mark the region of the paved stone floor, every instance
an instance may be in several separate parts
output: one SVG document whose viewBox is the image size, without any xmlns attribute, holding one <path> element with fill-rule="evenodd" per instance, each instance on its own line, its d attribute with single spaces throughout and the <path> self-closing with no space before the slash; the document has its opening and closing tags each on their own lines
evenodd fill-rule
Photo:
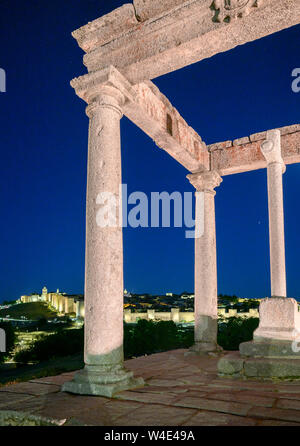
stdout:
<svg viewBox="0 0 300 446">
<path fill-rule="evenodd" d="M 122 392 L 113 399 L 99 397 L 71 395 L 60 391 L 60 386 L 66 381 L 72 379 L 73 373 L 38 379 L 27 382 L 0 387 L 0 410 L 20 411 L 57 420 L 67 420 L 67 424 L 106 426 L 255 426 L 285 426 L 300 425 L 300 381 L 288 382 L 279 382 L 229 379 L 217 377 L 217 358 L 192 356 L 184 357 L 185 350 L 176 350 L 130 360 L 126 362 L 126 367 L 134 371 L 136 376 L 142 376 L 146 382 L 145 388 Z"/>
</svg>

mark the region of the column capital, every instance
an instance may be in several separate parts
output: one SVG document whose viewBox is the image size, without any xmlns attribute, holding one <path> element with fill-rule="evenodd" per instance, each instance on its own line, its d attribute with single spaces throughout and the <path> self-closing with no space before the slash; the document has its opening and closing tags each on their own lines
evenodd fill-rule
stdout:
<svg viewBox="0 0 300 446">
<path fill-rule="evenodd" d="M 214 189 L 220 185 L 223 180 L 217 171 L 201 171 L 203 172 L 198 172 L 187 175 L 187 177 L 191 184 L 195 187 L 196 191 L 205 191 L 209 192 L 214 193 Z"/>
<path fill-rule="evenodd" d="M 92 104 L 94 102 L 98 102 L 99 98 L 109 96 L 115 98 L 122 105 L 125 103 L 126 99 L 132 99 L 133 95 L 132 85 L 121 73 L 112 66 L 111 66 L 104 69 L 81 76 L 72 80 L 71 85 L 74 89 L 77 95 L 88 104 Z"/>
<path fill-rule="evenodd" d="M 86 108 L 86 113 L 89 118 L 91 118 L 97 109 L 102 108 L 108 108 L 113 110 L 119 113 L 121 119 L 123 115 L 122 108 L 125 102 L 125 97 L 117 88 L 105 85 L 99 88 L 98 95 L 90 98 L 89 104 Z"/>
<path fill-rule="evenodd" d="M 276 129 L 267 131 L 267 136 L 266 140 L 262 142 L 261 147 L 261 151 L 263 155 L 267 162 L 267 166 L 274 163 L 278 163 L 282 165 L 282 169 L 283 173 L 286 171 L 286 167 L 282 157 L 281 150 L 281 135 L 280 130 Z"/>
</svg>

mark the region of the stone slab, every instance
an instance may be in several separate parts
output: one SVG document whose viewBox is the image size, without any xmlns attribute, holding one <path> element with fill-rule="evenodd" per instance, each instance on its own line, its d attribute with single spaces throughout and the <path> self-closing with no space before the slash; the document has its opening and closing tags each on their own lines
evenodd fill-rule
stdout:
<svg viewBox="0 0 300 446">
<path fill-rule="evenodd" d="M 292 341 L 287 342 L 283 341 L 277 341 L 273 341 L 263 342 L 257 342 L 253 341 L 242 343 L 240 344 L 239 349 L 242 356 L 251 357 L 256 357 L 283 358 L 281 357 L 300 359 L 300 351 L 298 352 L 294 351 Z"/>
<path fill-rule="evenodd" d="M 258 359 L 249 359 L 245 361 L 244 372 L 247 377 L 279 378 L 300 378 L 300 360 L 290 359 L 272 359 L 260 358 Z"/>
<path fill-rule="evenodd" d="M 194 415 L 197 413 L 197 410 L 188 408 L 164 406 L 156 404 L 147 404 L 140 408 L 117 419 L 116 422 L 118 426 L 178 426 L 182 425 L 190 419 Z"/>
<path fill-rule="evenodd" d="M 254 395 L 248 392 L 238 391 L 232 390 L 229 392 L 219 392 L 206 394 L 207 398 L 216 400 L 225 401 L 244 403 L 249 405 L 267 407 L 272 407 L 275 401 L 275 396 L 276 398 L 275 392 L 272 398 L 259 395 L 256 394 Z"/>
<path fill-rule="evenodd" d="M 256 426 L 256 420 L 246 417 L 242 417 L 229 414 L 224 414 L 216 412 L 206 411 L 200 411 L 186 422 L 182 426 Z"/>
<path fill-rule="evenodd" d="M 50 393 L 58 392 L 60 391 L 60 387 L 59 385 L 44 383 L 23 382 L 17 384 L 7 385 L 0 387 L 0 393 L 3 392 L 16 393 L 20 394 L 35 395 L 40 395 Z"/>
<path fill-rule="evenodd" d="M 258 424 L 260 426 L 278 427 L 283 426 L 300 426 L 300 423 L 297 423 L 289 421 L 270 420 L 260 420 Z"/>
<path fill-rule="evenodd" d="M 291 359 L 287 358 L 283 359 L 277 358 L 268 358 L 238 357 L 238 355 L 235 357 L 228 355 L 229 359 L 225 355 L 218 363 L 218 369 L 220 376 L 234 376 L 238 375 L 250 378 L 282 378 L 289 379 L 287 378 L 300 379 L 300 359 Z M 243 361 L 243 368 L 240 370 L 241 358 Z M 239 368 L 240 372 L 236 372 Z"/>
<path fill-rule="evenodd" d="M 175 394 L 161 393 L 141 392 L 125 391 L 116 396 L 116 398 L 123 400 L 128 400 L 146 403 L 156 403 L 170 405 L 176 400 L 178 396 L 174 395 Z"/>
<path fill-rule="evenodd" d="M 244 359 L 240 357 L 240 356 L 237 352 L 233 352 L 235 353 L 229 354 L 219 360 L 218 365 L 218 371 L 225 374 L 232 375 L 239 373 L 242 371 L 244 364 Z"/>
<path fill-rule="evenodd" d="M 181 396 L 175 404 L 176 406 L 193 408 L 205 410 L 209 410 L 219 412 L 245 416 L 251 408 L 251 405 L 241 403 L 216 400 L 202 398 L 198 398 L 186 396 Z"/>
<path fill-rule="evenodd" d="M 97 426 L 110 425 L 109 412 L 105 410 L 105 405 L 110 399 L 100 397 L 86 396 L 81 395 L 81 396 L 61 392 L 59 393 L 44 395 L 38 398 L 42 404 L 34 413 L 34 414 L 49 418 L 62 419 L 67 419 L 74 418 L 84 424 L 95 425 Z"/>
<path fill-rule="evenodd" d="M 248 416 L 254 418 L 269 419 L 284 421 L 288 421 L 300 423 L 300 412 L 298 411 L 281 409 L 277 408 L 268 408 L 260 407 L 256 406 L 249 410 Z"/>
<path fill-rule="evenodd" d="M 28 394 L 21 394 L 6 392 L 1 392 L 0 395 L 0 408 L 3 409 L 7 408 L 11 405 L 18 404 L 22 405 L 24 403 L 29 400 L 32 400 L 32 396 Z"/>
<path fill-rule="evenodd" d="M 133 401 L 125 401 L 113 399 L 113 400 L 108 401 L 103 407 L 105 411 L 106 411 L 108 415 L 108 419 L 114 422 L 120 417 L 126 416 L 127 414 L 132 413 L 137 410 L 138 410 L 143 407 L 143 404 Z"/>
<path fill-rule="evenodd" d="M 91 395 L 108 397 L 112 397 L 118 393 L 126 390 L 133 389 L 144 386 L 144 380 L 141 378 L 130 378 L 130 379 L 110 384 L 96 384 L 92 382 L 84 382 L 70 381 L 63 384 L 62 389 L 63 392 L 67 392 L 75 394 L 86 395 Z"/>
</svg>

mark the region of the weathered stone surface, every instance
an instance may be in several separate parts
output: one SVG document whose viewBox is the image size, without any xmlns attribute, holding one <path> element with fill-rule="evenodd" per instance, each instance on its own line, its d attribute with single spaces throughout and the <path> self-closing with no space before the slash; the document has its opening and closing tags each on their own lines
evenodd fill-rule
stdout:
<svg viewBox="0 0 300 446">
<path fill-rule="evenodd" d="M 300 402 L 299 400 L 291 399 L 286 399 L 282 398 L 280 399 L 279 399 L 276 405 L 277 408 L 285 409 L 289 409 L 300 410 Z"/>
<path fill-rule="evenodd" d="M 218 369 L 219 373 L 230 375 L 233 375 L 240 372 L 243 368 L 244 360 L 236 353 L 232 353 L 234 354 L 228 354 L 221 358 L 218 363 Z"/>
<path fill-rule="evenodd" d="M 215 188 L 221 184 L 222 180 L 218 172 L 212 170 L 208 172 L 199 172 L 188 175 L 187 177 L 196 190 L 195 247 L 195 315 L 194 338 L 195 342 L 190 351 L 191 353 L 204 354 L 213 352 L 218 353 L 221 349 L 217 344 L 217 322 L 218 318 L 217 309 L 217 271 L 216 248 L 215 219 Z"/>
<path fill-rule="evenodd" d="M 128 3 L 116 9 L 110 13 L 91 22 L 73 32 L 72 36 L 77 40 L 78 44 L 85 52 L 89 52 L 121 36 L 126 32 L 138 25 L 138 21 L 136 17 L 134 6 Z"/>
<path fill-rule="evenodd" d="M 299 378 L 300 376 L 300 360 L 290 359 L 270 359 L 263 358 L 259 359 L 249 359 L 245 361 L 244 367 L 245 375 L 248 377 L 266 377 L 270 378 L 275 377 L 286 378 L 290 377 Z"/>
<path fill-rule="evenodd" d="M 281 135 L 281 136 L 297 132 L 300 132 L 300 124 L 296 124 L 294 125 L 285 126 L 280 128 L 279 128 Z"/>
<path fill-rule="evenodd" d="M 220 175 L 222 176 L 260 169 L 267 167 L 267 163 L 261 151 L 261 144 L 266 137 L 267 132 L 262 132 L 256 136 L 250 135 L 250 142 L 240 145 L 229 146 L 227 142 L 208 145 L 207 147 L 211 154 L 211 168 L 219 171 Z M 281 137 L 282 157 L 285 164 L 300 163 L 300 131 L 297 131 L 299 125 L 297 124 L 287 127 Z"/>
<path fill-rule="evenodd" d="M 271 296 L 281 296 L 280 299 L 272 299 L 269 303 L 261 302 L 260 309 L 260 324 L 258 328 L 255 332 L 256 336 L 268 337 L 275 338 L 286 338 L 286 317 L 280 315 L 281 311 L 287 311 L 288 315 L 294 312 L 291 309 L 292 303 L 289 298 L 286 303 L 281 297 L 286 297 L 286 276 L 285 253 L 284 218 L 283 193 L 283 186 L 282 175 L 286 172 L 286 167 L 282 158 L 281 141 L 281 136 L 279 128 L 267 131 L 267 139 L 261 143 L 261 150 L 266 160 L 267 164 L 268 199 L 269 221 L 270 268 L 271 274 Z M 296 331 L 298 321 L 291 320 L 289 327 Z M 271 315 L 267 316 L 263 309 L 266 304 Z M 282 333 L 280 330 L 282 319 L 284 319 Z M 274 327 L 277 333 L 272 333 Z M 267 327 L 273 327 L 270 331 Z"/>
<path fill-rule="evenodd" d="M 105 405 L 109 400 L 105 398 L 98 397 L 73 395 L 61 392 L 57 394 L 50 394 L 45 396 L 41 396 L 37 401 L 37 405 L 40 398 L 43 403 L 43 405 L 36 410 L 33 414 L 48 418 L 59 419 L 66 419 L 74 418 L 84 424 L 95 425 L 97 426 L 110 425 L 109 413 L 104 409 Z"/>
<path fill-rule="evenodd" d="M 230 391 L 224 392 L 208 393 L 206 396 L 207 398 L 212 399 L 224 401 L 239 402 L 255 406 L 272 407 L 275 401 L 275 394 L 273 394 L 273 397 L 268 397 L 257 394 L 253 395 L 252 393 L 243 391 L 236 391 L 234 388 Z"/>
<path fill-rule="evenodd" d="M 193 408 L 213 411 L 245 416 L 251 407 L 251 405 L 240 403 L 224 401 L 201 398 L 198 398 L 186 396 L 181 396 L 174 405 L 177 406 Z"/>
<path fill-rule="evenodd" d="M 104 412 L 105 411 L 107 419 L 111 421 L 115 424 L 117 424 L 116 420 L 120 417 L 125 416 L 130 413 L 132 413 L 137 410 L 138 410 L 143 407 L 143 404 L 138 402 L 132 401 L 127 401 L 129 400 L 123 401 L 114 399 L 107 401 L 103 407 Z"/>
<path fill-rule="evenodd" d="M 285 426 L 300 426 L 300 424 L 298 423 L 293 422 L 289 421 L 270 420 L 260 420 L 259 422 L 259 426 L 270 426 L 274 427 Z"/>
<path fill-rule="evenodd" d="M 300 423 L 300 411 L 285 410 L 281 409 L 273 408 L 267 408 L 255 406 L 248 413 L 248 417 L 264 419 L 282 420 Z"/>
<path fill-rule="evenodd" d="M 256 424 L 256 420 L 250 418 L 231 415 L 232 414 L 224 414 L 216 412 L 206 411 L 199 412 L 185 423 L 184 422 L 183 426 L 253 426 Z"/>
<path fill-rule="evenodd" d="M 180 378 L 178 379 L 168 379 L 168 377 L 164 377 L 166 378 L 157 378 L 151 379 L 147 382 L 152 386 L 154 386 L 161 387 L 159 386 L 168 387 L 176 387 L 180 385 Z"/>
<path fill-rule="evenodd" d="M 92 395 L 108 397 L 113 397 L 118 393 L 126 390 L 133 389 L 144 386 L 144 380 L 141 378 L 134 378 L 129 376 L 128 378 L 113 382 L 104 382 L 100 383 L 96 382 L 97 380 L 97 374 L 93 375 L 90 375 L 82 382 L 78 376 L 72 381 L 66 382 L 62 387 L 62 391 L 72 393 L 83 395 Z M 108 380 L 112 377 L 108 373 L 107 380 Z"/>
<path fill-rule="evenodd" d="M 164 0 L 163 2 L 160 0 L 133 0 L 133 2 L 137 16 L 140 21 L 144 21 L 152 17 L 155 17 L 161 14 L 165 14 L 177 6 L 187 2 L 184 0 Z"/>
<path fill-rule="evenodd" d="M 133 86 L 112 66 L 99 72 L 90 74 L 73 79 L 71 83 L 78 96 L 88 103 L 96 96 L 100 94 L 103 88 L 113 87 L 126 99 L 122 105 L 122 112 L 133 122 L 155 141 L 156 144 L 168 153 L 191 172 L 205 170 L 209 170 L 209 154 L 205 144 L 200 137 L 185 121 L 167 99 L 152 82 L 146 82 Z"/>
<path fill-rule="evenodd" d="M 217 378 L 217 359 L 203 356 L 184 357 L 185 350 L 177 350 L 126 361 L 126 366 L 131 363 L 135 374 L 145 366 L 159 370 L 161 382 L 156 386 L 146 386 L 138 390 L 120 393 L 117 398 L 111 399 L 100 397 L 82 396 L 59 392 L 38 394 L 31 396 L 14 392 L 0 392 L 0 408 L 25 412 L 52 420 L 58 420 L 60 425 L 97 426 L 149 426 L 154 425 L 161 426 L 226 425 L 231 426 L 262 425 L 279 426 L 300 423 L 300 380 L 293 381 L 289 379 L 285 381 L 257 379 Z M 159 385 L 168 381 L 169 374 L 168 365 L 173 368 L 171 373 L 180 375 L 180 379 L 189 382 L 184 385 L 176 380 L 173 386 Z M 144 395 L 147 402 L 129 400 L 131 393 Z M 60 375 L 60 378 L 70 379 L 73 374 Z M 194 374 L 183 376 L 184 364 L 188 373 Z M 19 387 L 23 391 L 21 383 L 14 386 Z"/>
<path fill-rule="evenodd" d="M 11 405 L 18 404 L 22 404 L 22 403 L 32 399 L 32 395 L 20 393 L 2 392 L 0 394 L 0 408 L 3 409 Z"/>
<path fill-rule="evenodd" d="M 165 406 L 156 404 L 147 404 L 140 408 L 117 419 L 115 423 L 119 426 L 180 426 L 198 412 L 194 409 L 173 407 L 172 406 L 171 411 L 169 406 Z"/>
<path fill-rule="evenodd" d="M 300 319 L 298 309 L 298 305 L 295 299 L 281 297 L 265 298 L 260 303 L 260 319 L 259 326 L 254 333 L 253 338 L 258 341 L 266 339 L 277 340 L 286 340 L 291 342 L 297 339 L 300 335 Z M 284 251 L 284 246 L 282 238 L 284 237 L 283 231 L 282 210 L 282 204 L 272 203 L 276 207 L 282 216 L 272 215 L 276 223 L 272 223 L 273 235 L 270 242 L 273 251 L 276 256 L 270 255 L 273 274 L 273 288 L 285 290 L 285 274 L 279 273 L 280 267 L 285 273 L 284 260 L 284 252 L 281 255 L 281 251 Z M 279 222 L 279 229 L 276 224 L 278 218 Z M 281 240 L 276 239 L 280 236 Z M 278 168 L 281 169 L 281 164 Z M 280 260 L 280 255 L 283 257 Z M 276 277 L 276 271 L 278 274 Z"/>
<path fill-rule="evenodd" d="M 0 411 L 0 426 L 56 426 L 64 424 L 58 421 L 50 420 L 45 418 L 32 415 L 24 414 L 20 412 L 16 412 L 7 410 L 8 411 Z"/>
<path fill-rule="evenodd" d="M 255 142 L 260 141 L 266 139 L 267 132 L 265 131 L 257 133 L 250 135 L 250 137 L 249 138 L 251 142 Z"/>
<path fill-rule="evenodd" d="M 84 62 L 88 67 L 89 71 L 94 71 L 113 65 L 120 70 L 131 81 L 135 84 L 146 79 L 151 79 L 207 58 L 245 43 L 268 35 L 299 23 L 300 15 L 300 6 L 298 0 L 285 0 L 278 2 L 266 0 L 258 7 L 249 8 L 249 14 L 241 18 L 230 15 L 230 22 L 216 19 L 216 11 L 211 10 L 212 0 L 189 0 L 158 17 L 149 19 L 144 22 L 140 23 L 118 35 L 117 28 L 118 23 L 123 26 L 122 18 L 118 17 L 111 27 L 113 38 L 108 42 L 108 27 L 102 26 L 96 33 L 93 29 L 93 23 L 81 28 L 79 43 L 89 51 L 84 58 Z M 147 1 L 146 8 L 153 3 L 145 18 L 158 12 L 158 0 Z M 179 0 L 167 0 L 160 3 L 160 7 L 167 10 L 170 6 L 179 4 Z M 129 19 L 130 27 L 133 19 L 130 15 Z M 107 42 L 98 46 L 97 42 Z M 129 13 L 124 11 L 124 16 Z"/>
<path fill-rule="evenodd" d="M 265 357 L 280 358 L 284 357 L 291 358 L 300 359 L 300 352 L 293 351 L 292 346 L 292 342 L 280 341 L 273 341 L 269 340 L 269 342 L 263 342 L 253 341 L 242 343 L 240 344 L 239 349 L 242 356 L 253 357 Z"/>
<path fill-rule="evenodd" d="M 44 394 L 43 397 L 37 396 L 28 398 L 25 400 L 21 400 L 11 401 L 2 407 L 2 394 L 0 394 L 0 406 L 2 409 L 6 408 L 10 410 L 20 412 L 18 411 L 25 413 L 31 413 L 33 414 L 43 409 L 46 400 Z"/>
<path fill-rule="evenodd" d="M 130 400 L 139 402 L 150 403 L 156 403 L 169 405 L 171 404 L 176 400 L 177 396 L 173 394 L 166 393 L 160 394 L 162 393 L 140 392 L 126 391 L 116 395 L 116 398 L 123 400 Z"/>
<path fill-rule="evenodd" d="M 256 353 L 253 349 L 251 343 L 247 343 L 246 347 L 242 346 L 242 351 L 245 351 L 252 356 L 245 357 L 247 356 L 240 357 L 237 351 L 236 356 L 231 358 L 229 363 L 227 362 L 226 357 L 222 358 L 218 363 L 218 370 L 221 375 L 233 376 L 237 375 L 253 378 L 300 378 L 300 359 L 290 359 L 287 357 L 284 359 L 265 357 L 253 357 L 250 353 Z M 237 381 L 235 385 L 229 384 L 238 389 L 256 389 L 260 388 L 260 384 L 258 383 L 245 382 Z M 219 387 L 221 384 L 212 382 L 208 385 L 211 387 L 214 386 Z M 265 383 L 263 385 L 264 390 L 268 387 Z M 226 380 L 223 385 L 226 386 Z M 273 388 L 270 385 L 270 390 Z M 241 369 L 242 362 L 243 364 Z"/>
<path fill-rule="evenodd" d="M 216 150 L 220 150 L 225 149 L 231 147 L 232 147 L 233 144 L 231 140 L 229 140 L 227 141 L 214 143 L 207 146 L 208 150 L 211 152 Z"/>
<path fill-rule="evenodd" d="M 49 384 L 43 383 L 39 383 L 23 382 L 23 383 L 1 386 L 0 388 L 0 392 L 11 393 L 11 392 L 21 394 L 34 395 L 38 395 L 51 393 L 60 391 L 60 386 L 58 385 Z"/>
<path fill-rule="evenodd" d="M 241 137 L 243 138 L 236 139 L 233 141 L 233 145 L 236 146 L 247 144 L 251 141 L 250 140 L 249 137 Z"/>
</svg>

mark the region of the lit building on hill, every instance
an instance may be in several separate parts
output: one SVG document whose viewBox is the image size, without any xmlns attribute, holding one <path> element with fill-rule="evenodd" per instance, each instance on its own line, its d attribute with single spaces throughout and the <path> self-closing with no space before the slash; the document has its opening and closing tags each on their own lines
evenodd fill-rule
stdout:
<svg viewBox="0 0 300 446">
<path fill-rule="evenodd" d="M 22 303 L 26 303 L 35 302 L 41 301 L 49 303 L 58 313 L 68 315 L 76 315 L 76 317 L 84 317 L 84 301 L 82 295 L 70 295 L 66 293 L 61 293 L 57 288 L 57 292 L 48 292 L 47 288 L 44 287 L 41 294 L 23 295 L 20 299 Z"/>
</svg>

